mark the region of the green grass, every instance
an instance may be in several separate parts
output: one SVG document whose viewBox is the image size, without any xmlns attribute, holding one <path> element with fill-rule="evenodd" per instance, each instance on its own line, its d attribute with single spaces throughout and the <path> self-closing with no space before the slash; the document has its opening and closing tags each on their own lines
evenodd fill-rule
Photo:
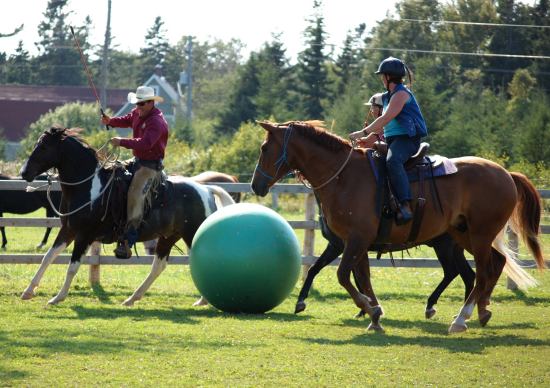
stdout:
<svg viewBox="0 0 550 388">
<path fill-rule="evenodd" d="M 37 269 L 37 265 L 0 265 L 0 386 L 323 386 L 548 386 L 550 382 L 550 274 L 533 272 L 542 285 L 525 293 L 506 290 L 504 278 L 497 284 L 492 300 L 493 319 L 482 329 L 474 316 L 467 333 L 449 336 L 446 329 L 461 305 L 464 285 L 457 279 L 441 297 L 435 319 L 424 320 L 424 305 L 427 297 L 442 278 L 442 269 L 373 268 L 372 272 L 374 288 L 386 312 L 382 320 L 387 334 L 366 332 L 368 321 L 352 318 L 357 311 L 348 295 L 337 283 L 335 267 L 326 268 L 319 276 L 305 312 L 299 315 L 292 314 L 300 283 L 289 298 L 274 310 L 262 315 L 229 315 L 211 307 L 201 308 L 190 306 L 199 297 L 186 266 L 169 266 L 142 300 L 131 309 L 120 305 L 144 279 L 150 269 L 146 266 L 101 266 L 101 286 L 91 289 L 88 284 L 88 268 L 84 265 L 74 281 L 67 300 L 58 306 L 46 307 L 46 302 L 57 293 L 64 279 L 66 266 L 53 265 L 46 273 L 34 300 L 22 301 L 19 297 Z M 43 228 L 8 228 L 9 253 L 30 252 L 42 237 Z M 327 243 L 317 233 L 315 253 L 319 254 Z M 410 253 L 433 258 L 433 250 L 428 249 Z M 304 219 L 294 212 L 281 212 L 288 219 Z M 542 243 L 547 248 L 550 236 L 545 235 Z M 43 210 L 29 216 L 44 217 Z M 301 239 L 303 231 L 296 231 Z M 103 250 L 110 255 L 111 248 Z"/>
<path fill-rule="evenodd" d="M 76 279 L 67 300 L 58 306 L 45 307 L 47 300 L 57 292 L 64 277 L 65 266 L 54 265 L 47 273 L 35 299 L 31 301 L 20 301 L 19 295 L 36 269 L 35 265 L 0 265 L 0 381 L 2 386 L 345 386 L 547 386 L 550 379 L 550 274 L 534 273 L 542 285 L 526 294 L 506 290 L 502 279 L 494 292 L 491 307 L 494 316 L 486 328 L 481 328 L 476 320 L 471 321 L 468 333 L 450 336 L 446 332 L 448 325 L 460 306 L 463 291 L 461 282 L 455 281 L 440 300 L 436 317 L 428 322 L 423 316 L 425 299 L 441 278 L 440 269 L 373 269 L 374 286 L 386 312 L 382 320 L 387 334 L 366 332 L 367 321 L 353 318 L 357 310 L 345 292 L 337 283 L 335 269 L 330 267 L 320 274 L 306 310 L 302 315 L 294 315 L 293 310 L 298 288 L 294 290 L 290 298 L 271 312 L 261 315 L 229 315 L 211 307 L 201 308 L 190 306 L 199 295 L 191 282 L 188 266 L 169 266 L 142 301 L 132 308 L 119 306 L 149 272 L 145 266 L 102 266 L 102 287 L 91 289 L 87 282 L 87 268 L 83 267 Z"/>
</svg>

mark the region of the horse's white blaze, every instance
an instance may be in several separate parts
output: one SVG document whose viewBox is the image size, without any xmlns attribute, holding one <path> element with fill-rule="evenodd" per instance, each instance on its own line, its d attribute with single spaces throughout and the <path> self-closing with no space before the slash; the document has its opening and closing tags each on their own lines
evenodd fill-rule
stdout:
<svg viewBox="0 0 550 388">
<path fill-rule="evenodd" d="M 59 245 L 51 247 L 46 253 L 43 258 L 40 266 L 27 288 L 23 293 L 23 297 L 32 297 L 35 288 L 39 286 L 40 281 L 49 265 L 53 262 L 58 255 L 66 248 L 67 244 L 65 242 Z"/>
<path fill-rule="evenodd" d="M 94 177 L 92 181 L 92 183 L 90 191 L 90 207 L 92 207 L 93 201 L 95 201 L 99 196 L 102 189 L 102 186 L 100 178 L 98 173 L 100 169 L 99 165 L 96 169 Z"/>
</svg>

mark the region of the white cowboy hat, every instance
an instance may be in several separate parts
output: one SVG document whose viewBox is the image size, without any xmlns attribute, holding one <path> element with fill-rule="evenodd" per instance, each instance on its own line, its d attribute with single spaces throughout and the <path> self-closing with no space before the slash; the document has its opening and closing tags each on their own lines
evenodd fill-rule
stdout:
<svg viewBox="0 0 550 388">
<path fill-rule="evenodd" d="M 154 88 L 147 86 L 139 86 L 136 91 L 136 93 L 132 92 L 128 93 L 128 103 L 135 104 L 142 101 L 147 101 L 151 100 L 161 102 L 164 100 L 161 96 L 156 96 L 155 93 Z"/>
<path fill-rule="evenodd" d="M 369 106 L 374 105 L 383 106 L 383 102 L 382 97 L 383 93 L 376 93 L 370 98 L 368 102 L 367 102 L 363 104 Z"/>
</svg>

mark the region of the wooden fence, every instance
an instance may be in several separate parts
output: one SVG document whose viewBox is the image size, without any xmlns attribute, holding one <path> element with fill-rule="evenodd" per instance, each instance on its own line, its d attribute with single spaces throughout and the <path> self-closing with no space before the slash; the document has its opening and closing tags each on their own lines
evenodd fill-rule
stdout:
<svg viewBox="0 0 550 388">
<path fill-rule="evenodd" d="M 279 194 L 305 194 L 305 221 L 287 221 L 295 229 L 304 229 L 304 236 L 302 258 L 302 263 L 307 266 L 312 264 L 317 258 L 314 253 L 315 230 L 318 229 L 316 202 L 311 190 L 300 184 L 277 184 L 271 189 L 272 203 L 276 206 Z M 151 264 L 153 256 L 145 255 L 127 260 L 120 260 L 112 256 L 101 256 L 100 244 L 93 245 L 87 257 L 82 259 L 82 263 L 90 265 L 90 281 L 98 284 L 100 277 L 100 265 L 138 265 Z M 60 227 L 60 218 L 0 218 L 0 226 L 15 227 Z M 43 258 L 43 254 L 0 254 L 0 264 L 39 264 Z M 395 267 L 409 267 L 424 268 L 439 267 L 438 261 L 432 258 L 395 259 Z M 249 183 L 219 183 L 218 186 L 222 187 L 229 192 L 252 193 Z M 24 190 L 28 186 L 27 182 L 14 180 L 8 181 L 0 180 L 0 190 Z M 170 255 L 170 264 L 188 264 L 189 256 Z M 379 260 L 371 260 L 371 265 L 377 267 L 389 267 L 393 265 L 390 259 L 383 258 Z M 58 257 L 53 264 L 69 264 L 70 254 L 65 254 Z M 542 225 L 541 232 L 545 234 L 550 234 L 550 225 Z M 539 190 L 543 198 L 550 198 L 550 190 Z M 517 248 L 517 237 L 511 235 L 512 242 Z M 534 261 L 523 261 L 527 266 L 534 266 Z M 51 190 L 60 190 L 59 185 L 55 183 Z M 36 187 L 45 182 L 31 184 Z M 332 264 L 337 265 L 340 260 L 336 260 Z M 475 266 L 474 262 L 470 260 L 470 265 Z M 47 190 L 43 186 L 40 190 Z"/>
</svg>

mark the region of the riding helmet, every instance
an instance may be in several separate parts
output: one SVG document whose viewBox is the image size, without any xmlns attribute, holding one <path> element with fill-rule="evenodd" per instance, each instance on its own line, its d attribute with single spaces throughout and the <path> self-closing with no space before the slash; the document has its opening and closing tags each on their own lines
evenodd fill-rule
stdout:
<svg viewBox="0 0 550 388">
<path fill-rule="evenodd" d="M 403 61 L 397 58 L 390 56 L 382 61 L 379 66 L 375 74 L 386 74 L 391 76 L 404 77 L 406 73 L 406 67 Z"/>
</svg>

